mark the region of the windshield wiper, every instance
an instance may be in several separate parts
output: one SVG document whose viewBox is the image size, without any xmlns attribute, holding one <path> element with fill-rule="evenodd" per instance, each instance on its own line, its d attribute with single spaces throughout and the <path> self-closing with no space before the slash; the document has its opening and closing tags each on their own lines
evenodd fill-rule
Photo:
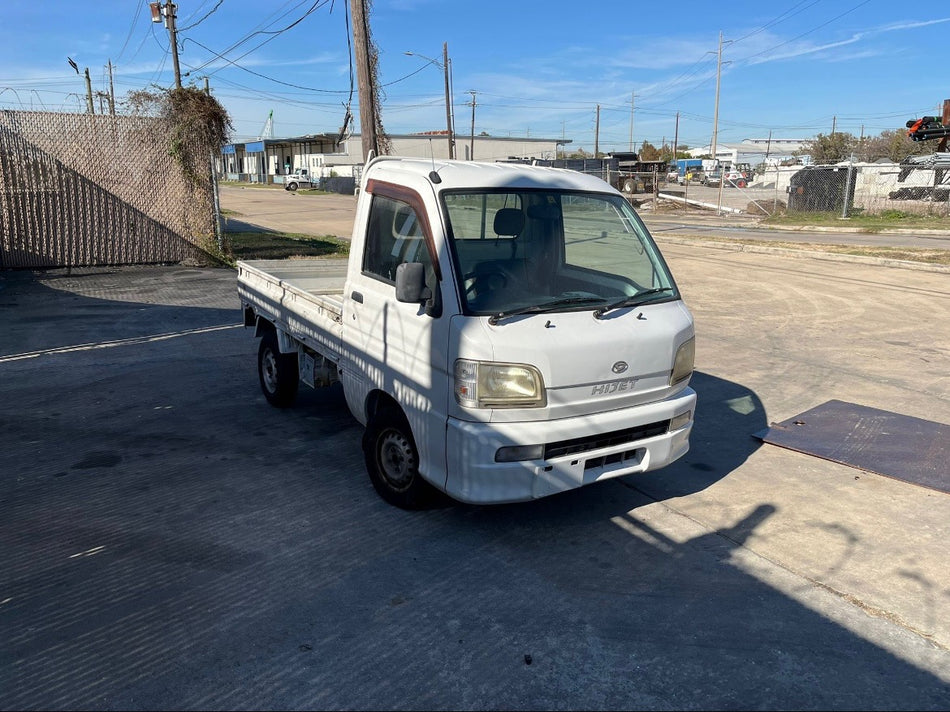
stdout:
<svg viewBox="0 0 950 712">
<path fill-rule="evenodd" d="M 634 306 L 650 301 L 654 297 L 666 292 L 672 292 L 672 287 L 656 288 L 648 289 L 606 305 L 594 311 L 595 318 L 601 318 L 606 312 L 620 308 Z"/>
<path fill-rule="evenodd" d="M 499 312 L 490 316 L 489 323 L 495 325 L 502 319 L 518 315 L 549 312 L 565 306 L 576 306 L 602 303 L 604 300 L 598 297 L 568 297 L 554 300 L 540 304 Z"/>
</svg>

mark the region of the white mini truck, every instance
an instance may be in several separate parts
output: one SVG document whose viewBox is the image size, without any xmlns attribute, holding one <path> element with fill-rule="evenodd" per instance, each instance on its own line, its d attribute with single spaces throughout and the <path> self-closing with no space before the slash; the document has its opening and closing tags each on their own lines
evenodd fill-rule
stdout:
<svg viewBox="0 0 950 712">
<path fill-rule="evenodd" d="M 600 179 L 572 171 L 525 165 L 380 157 L 369 163 L 363 174 L 348 260 L 283 260 L 238 262 L 238 287 L 245 323 L 259 337 L 258 372 L 264 396 L 275 407 L 291 406 L 300 381 L 315 387 L 341 382 L 349 410 L 365 428 L 363 443 L 367 470 L 377 492 L 390 503 L 405 508 L 425 507 L 439 491 L 465 503 L 499 503 L 531 500 L 603 480 L 663 468 L 687 452 L 697 395 L 689 386 L 694 360 L 694 322 L 654 241 L 626 198 Z"/>
</svg>

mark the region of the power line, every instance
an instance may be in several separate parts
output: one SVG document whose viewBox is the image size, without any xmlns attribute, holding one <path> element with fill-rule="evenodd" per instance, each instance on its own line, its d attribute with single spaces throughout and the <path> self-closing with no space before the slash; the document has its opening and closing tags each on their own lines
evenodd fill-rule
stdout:
<svg viewBox="0 0 950 712">
<path fill-rule="evenodd" d="M 192 38 L 187 38 L 185 42 L 189 41 L 204 49 L 223 61 L 230 66 L 266 80 L 289 87 L 313 92 L 331 94 L 342 94 L 347 92 L 347 90 L 331 90 L 309 87 L 282 81 L 247 68 L 237 63 L 237 60 L 230 60 L 217 53 L 198 41 Z M 197 67 L 192 68 L 189 64 L 190 71 L 184 76 L 188 76 L 199 71 L 203 68 L 209 66 L 209 62 Z M 212 74 L 224 68 L 216 69 Z"/>
<path fill-rule="evenodd" d="M 179 28 L 177 32 L 182 32 L 193 28 L 200 24 L 216 11 L 220 7 L 224 0 L 218 0 L 215 6 L 199 20 L 183 28 Z"/>
<path fill-rule="evenodd" d="M 761 32 L 775 25 L 780 23 L 783 19 L 787 19 L 801 13 L 822 0 L 813 0 L 806 5 L 806 0 L 802 0 L 791 8 L 757 29 L 733 41 L 736 43 L 740 42 Z M 795 12 L 791 12 L 802 5 L 806 6 Z"/>
<path fill-rule="evenodd" d="M 132 36 L 142 10 L 145 4 L 146 0 L 140 0 L 137 4 L 136 11 L 127 36 L 117 58 L 117 62 L 121 58 L 125 51 Z"/>
<path fill-rule="evenodd" d="M 832 23 L 856 10 L 864 5 L 868 4 L 871 0 L 863 0 L 863 1 L 825 22 L 813 28 L 790 39 L 763 51 L 743 58 L 742 61 L 746 62 L 751 59 L 767 54 L 779 48 L 797 40 L 807 35 Z"/>
<path fill-rule="evenodd" d="M 267 34 L 272 35 L 265 40 L 238 57 L 236 61 L 243 58 L 249 54 L 275 39 L 283 33 L 292 28 L 301 22 L 319 7 L 328 4 L 332 4 L 332 0 L 316 0 L 304 14 L 282 29 L 273 31 L 259 30 L 252 32 L 219 54 L 215 57 L 222 57 L 253 37 L 258 34 Z M 211 60 L 196 68 L 194 71 L 200 72 L 215 61 Z M 219 69 L 208 74 L 213 74 L 221 70 Z"/>
</svg>

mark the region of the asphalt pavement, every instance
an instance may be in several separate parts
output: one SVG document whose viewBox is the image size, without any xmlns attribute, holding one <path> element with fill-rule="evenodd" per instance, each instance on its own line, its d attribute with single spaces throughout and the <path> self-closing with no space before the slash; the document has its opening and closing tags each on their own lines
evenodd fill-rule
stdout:
<svg viewBox="0 0 950 712">
<path fill-rule="evenodd" d="M 412 513 L 390 507 L 376 495 L 364 471 L 360 431 L 338 388 L 302 391 L 296 408 L 276 411 L 260 394 L 255 365 L 257 342 L 240 324 L 234 271 L 181 267 L 113 268 L 0 273 L 0 639 L 0 709 L 950 709 L 950 494 L 762 443 L 752 433 L 834 398 L 950 425 L 950 282 L 943 273 L 662 241 L 660 245 L 697 321 L 697 412 L 690 453 L 663 471 L 613 480 L 531 503 L 489 507 L 453 505 Z M 280 192 L 276 219 L 283 224 L 331 224 L 318 213 L 295 213 L 307 198 Z M 267 222 L 244 205 L 241 220 Z"/>
</svg>

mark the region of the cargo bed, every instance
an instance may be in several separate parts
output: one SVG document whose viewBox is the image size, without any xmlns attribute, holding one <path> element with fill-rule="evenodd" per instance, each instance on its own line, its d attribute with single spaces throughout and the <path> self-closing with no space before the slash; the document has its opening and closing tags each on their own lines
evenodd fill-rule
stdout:
<svg viewBox="0 0 950 712">
<path fill-rule="evenodd" d="M 343 292 L 348 264 L 345 259 L 331 260 L 291 259 L 285 260 L 238 261 L 238 291 L 244 310 L 252 309 L 255 317 L 263 317 L 288 334 L 335 363 L 339 362 L 342 327 Z"/>
</svg>

